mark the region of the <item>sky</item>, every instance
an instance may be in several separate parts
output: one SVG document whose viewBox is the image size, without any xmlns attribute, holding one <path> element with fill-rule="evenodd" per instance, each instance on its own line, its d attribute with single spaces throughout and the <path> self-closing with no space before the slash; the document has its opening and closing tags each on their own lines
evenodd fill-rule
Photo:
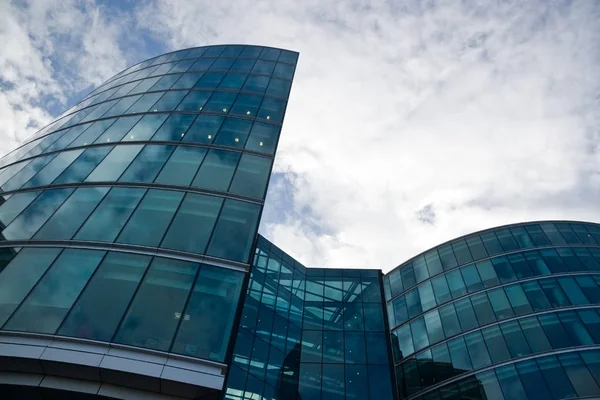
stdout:
<svg viewBox="0 0 600 400">
<path fill-rule="evenodd" d="M 162 53 L 188 47 L 228 43 L 257 44 L 296 50 L 300 55 L 259 232 L 307 266 L 377 268 L 387 271 L 430 247 L 464 234 L 502 224 L 545 219 L 600 221 L 600 1 L 397 0 L 389 1 L 328 0 L 144 1 L 40 0 L 20 1 L 0 0 L 0 154 L 6 153 L 80 99 L 93 88 L 127 66 Z"/>
</svg>

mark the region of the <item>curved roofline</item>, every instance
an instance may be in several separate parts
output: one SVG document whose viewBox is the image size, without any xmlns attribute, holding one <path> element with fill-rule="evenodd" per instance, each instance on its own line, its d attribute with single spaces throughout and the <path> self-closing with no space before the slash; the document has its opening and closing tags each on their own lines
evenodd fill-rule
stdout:
<svg viewBox="0 0 600 400">
<path fill-rule="evenodd" d="M 437 248 L 448 244 L 454 241 L 468 237 L 476 234 L 480 234 L 486 232 L 514 226 L 525 225 L 529 224 L 550 223 L 587 223 L 591 224 L 600 225 L 600 222 L 585 221 L 579 220 L 533 220 L 521 222 L 513 223 L 506 224 L 484 229 L 465 234 L 446 241 L 434 246 L 427 249 L 408 259 L 395 267 L 388 272 L 383 275 L 386 276 L 398 269 L 400 269 L 406 264 L 421 256 L 430 251 Z"/>
</svg>

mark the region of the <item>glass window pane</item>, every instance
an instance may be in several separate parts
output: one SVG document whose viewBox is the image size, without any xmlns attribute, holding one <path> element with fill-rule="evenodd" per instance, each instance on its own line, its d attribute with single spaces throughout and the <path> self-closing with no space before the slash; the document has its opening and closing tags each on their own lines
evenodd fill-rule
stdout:
<svg viewBox="0 0 600 400">
<path fill-rule="evenodd" d="M 544 293 L 550 302 L 553 308 L 556 308 L 571 305 L 570 302 L 558 283 L 555 279 L 545 279 L 539 281 L 541 287 Z"/>
<path fill-rule="evenodd" d="M 172 351 L 176 353 L 215 360 L 220 362 L 224 361 L 225 354 L 229 340 L 244 276 L 241 272 L 215 267 L 203 265 L 200 270 L 175 340 Z"/>
<path fill-rule="evenodd" d="M 550 308 L 551 306 L 549 302 L 537 281 L 523 282 L 521 285 L 534 311 L 538 311 Z"/>
<path fill-rule="evenodd" d="M 526 314 L 532 312 L 532 308 L 528 301 L 526 296 L 523 290 L 520 285 L 511 285 L 505 287 L 505 292 L 514 311 L 516 315 L 521 315 Z"/>
<path fill-rule="evenodd" d="M 142 141 L 149 140 L 166 120 L 168 115 L 166 114 L 158 114 L 154 115 L 145 115 L 127 134 L 121 141 Z"/>
<path fill-rule="evenodd" d="M 145 94 L 135 103 L 127 110 L 128 114 L 148 112 L 155 103 L 160 99 L 164 92 L 156 92 L 150 93 Z"/>
<path fill-rule="evenodd" d="M 16 218 L 1 232 L 6 240 L 28 239 L 32 237 L 35 233 L 64 201 L 73 191 L 73 189 L 50 189 L 44 191 Z"/>
<path fill-rule="evenodd" d="M 556 356 L 548 356 L 540 358 L 536 360 L 548 386 L 556 399 L 561 399 L 573 397 L 578 397 L 566 374 L 559 362 Z"/>
<path fill-rule="evenodd" d="M 85 180 L 86 182 L 101 181 L 116 181 L 144 146 L 142 145 L 121 145 L 115 147 L 100 163 Z"/>
<path fill-rule="evenodd" d="M 152 111 L 156 112 L 159 111 L 171 111 L 175 110 L 181 101 L 187 93 L 186 91 L 167 91 L 152 107 Z"/>
<path fill-rule="evenodd" d="M 42 227 L 34 237 L 34 239 L 47 240 L 67 240 L 71 238 L 87 218 L 92 212 L 108 191 L 108 188 L 97 187 L 91 188 L 78 188 L 57 210 L 53 215 Z"/>
<path fill-rule="evenodd" d="M 512 254 L 507 257 L 510 264 L 517 278 L 517 279 L 521 279 L 529 277 L 534 275 L 534 272 L 530 269 L 529 264 L 523 255 L 524 254 Z"/>
<path fill-rule="evenodd" d="M 496 274 L 493 264 L 488 260 L 476 263 L 476 266 L 480 276 L 483 283 L 486 288 L 492 287 L 500 284 L 500 280 Z"/>
<path fill-rule="evenodd" d="M 422 313 L 422 306 L 421 306 L 419 294 L 417 289 L 414 289 L 408 292 L 407 292 L 405 296 L 407 305 L 409 318 L 412 318 Z"/>
<path fill-rule="evenodd" d="M 15 313 L 6 324 L 5 329 L 12 330 L 54 334 L 88 280 L 106 252 L 75 249 L 65 249 Z"/>
<path fill-rule="evenodd" d="M 558 282 L 571 303 L 571 304 L 576 305 L 583 305 L 590 304 L 588 299 L 579 286 L 573 277 L 564 277 L 556 279 Z"/>
<path fill-rule="evenodd" d="M 578 353 L 569 353 L 567 354 L 562 354 L 558 355 L 559 360 L 571 382 L 575 390 L 579 396 L 594 396 L 600 394 L 600 389 L 598 385 L 581 358 Z"/>
<path fill-rule="evenodd" d="M 287 102 L 273 98 L 265 98 L 262 103 L 260 109 L 258 113 L 258 118 L 279 122 L 283 121 L 283 116 Z"/>
<path fill-rule="evenodd" d="M 246 149 L 268 154 L 274 154 L 279 137 L 280 127 L 265 123 L 255 122 L 253 126 L 246 144 Z"/>
<path fill-rule="evenodd" d="M 517 242 L 520 248 L 525 249 L 535 247 L 535 245 L 533 241 L 523 226 L 518 226 L 516 227 L 511 227 L 510 230 L 514 238 Z"/>
<path fill-rule="evenodd" d="M 183 193 L 174 191 L 158 190 L 151 189 L 147 193 L 136 210 L 127 223 L 118 237 L 116 242 L 152 246 L 158 246 L 173 216 L 183 197 Z"/>
<path fill-rule="evenodd" d="M 486 293 L 481 293 L 474 295 L 470 298 L 472 302 L 473 308 L 477 317 L 480 326 L 489 324 L 495 321 L 495 315 L 492 308 Z"/>
<path fill-rule="evenodd" d="M 151 257 L 147 256 L 123 253 L 110 252 L 102 262 L 65 321 L 58 333 L 59 335 L 71 336 L 104 341 L 110 341 L 150 261 Z"/>
<path fill-rule="evenodd" d="M 472 370 L 472 366 L 468 351 L 463 337 L 459 337 L 448 341 L 448 347 L 452 360 L 452 365 L 457 371 L 458 369 L 457 373 Z"/>
<path fill-rule="evenodd" d="M 231 92 L 213 92 L 207 104 L 203 107 L 203 111 L 209 112 L 220 113 L 228 113 L 230 110 L 233 103 L 237 96 L 237 93 Z"/>
<path fill-rule="evenodd" d="M 437 310 L 434 310 L 424 315 L 425 324 L 427 329 L 430 344 L 436 343 L 444 339 L 444 334 L 441 321 L 439 314 Z"/>
<path fill-rule="evenodd" d="M 298 388 L 299 398 L 309 400 L 321 400 L 321 364 L 317 364 L 301 363 L 299 367 L 299 377 Z M 260 396 L 251 396 L 258 399 Z M 251 398 L 250 396 L 246 398 Z"/>
<path fill-rule="evenodd" d="M 528 398 L 515 367 L 512 365 L 507 365 L 496 369 L 498 380 L 504 394 L 505 398 L 513 400 L 528 400 Z"/>
<path fill-rule="evenodd" d="M 533 353 L 546 351 L 551 349 L 551 346 L 543 330 L 536 317 L 530 317 L 528 318 L 521 319 L 517 322 L 519 322 L 522 331 L 527 340 L 530 347 Z"/>
<path fill-rule="evenodd" d="M 190 91 L 188 95 L 183 99 L 177 108 L 178 111 L 201 111 L 208 100 L 212 92 L 208 91 Z"/>
<path fill-rule="evenodd" d="M 558 318 L 556 314 L 545 314 L 537 317 L 549 341 L 553 348 L 558 349 L 572 346 L 572 342 Z"/>
<path fill-rule="evenodd" d="M 210 196 L 188 193 L 177 212 L 172 224 L 169 228 L 161 245 L 162 247 L 197 253 L 204 253 L 223 201 L 222 198 Z"/>
<path fill-rule="evenodd" d="M 388 361 L 388 357 L 386 341 L 386 334 L 382 332 L 378 333 L 370 332 L 365 334 L 366 341 L 367 357 L 367 364 L 378 364 L 387 365 Z"/>
<path fill-rule="evenodd" d="M 516 241 L 513 237 L 509 229 L 505 228 L 506 229 L 500 229 L 495 232 L 498 239 L 504 251 L 508 251 L 515 250 L 519 249 L 520 247 Z"/>
<path fill-rule="evenodd" d="M 146 145 L 143 149 L 125 171 L 119 179 L 122 182 L 140 182 L 151 183 L 155 178 L 171 154 L 175 146 Z"/>
<path fill-rule="evenodd" d="M 94 142 L 95 144 L 99 144 L 117 142 L 121 140 L 141 118 L 141 116 L 135 116 L 121 117 L 113 124 L 99 137 Z"/>
<path fill-rule="evenodd" d="M 66 169 L 83 151 L 83 149 L 79 149 L 81 150 L 67 151 L 60 153 L 25 184 L 24 183 L 23 188 L 27 187 L 42 186 L 48 185 Z"/>
<path fill-rule="evenodd" d="M 512 268 L 506 257 L 498 257 L 491 260 L 497 275 L 502 283 L 510 282 L 516 280 L 516 277 Z"/>
<path fill-rule="evenodd" d="M 451 246 L 450 245 L 446 245 L 439 248 L 438 251 L 442 265 L 443 270 L 446 271 L 455 267 L 458 265 Z"/>
<path fill-rule="evenodd" d="M 52 155 L 44 156 L 33 159 L 29 163 L 2 186 L 2 191 L 9 191 L 18 189 L 30 179 L 47 164 L 57 155 L 55 154 Z"/>
<path fill-rule="evenodd" d="M 192 184 L 192 186 L 215 190 L 224 191 L 228 190 L 236 167 L 240 158 L 240 153 L 214 149 L 210 149 Z"/>
<path fill-rule="evenodd" d="M 188 129 L 196 117 L 195 115 L 181 114 L 172 114 L 150 139 L 153 141 L 173 141 L 178 142 L 184 138 Z"/>
<path fill-rule="evenodd" d="M 544 380 L 543 376 L 539 370 L 535 361 L 536 360 L 526 360 L 516 364 L 516 367 L 521 379 L 523 386 L 527 393 L 528 399 L 543 400 L 553 398 Z"/>
<path fill-rule="evenodd" d="M 460 332 L 460 326 L 457 317 L 455 309 L 453 304 L 448 304 L 447 306 L 441 307 L 438 309 L 441 319 L 445 334 L 447 338 L 456 334 Z"/>
<path fill-rule="evenodd" d="M 462 331 L 466 331 L 478 326 L 478 322 L 477 320 L 469 298 L 464 298 L 454 303 Z"/>
<path fill-rule="evenodd" d="M 417 319 L 410 323 L 411 331 L 414 343 L 415 351 L 418 351 L 428 346 L 429 344 L 427 333 L 425 325 L 424 318 L 422 317 Z"/>
<path fill-rule="evenodd" d="M 575 345 L 590 345 L 594 344 L 594 341 L 586 328 L 583 324 L 576 312 L 572 311 L 556 313 L 564 328 L 571 340 Z"/>
<path fill-rule="evenodd" d="M 208 255 L 242 262 L 247 262 L 256 231 L 260 209 L 258 205 L 252 204 L 230 199 L 226 199 L 210 243 L 207 252 Z"/>
<path fill-rule="evenodd" d="M 551 273 L 549 268 L 541 255 L 538 251 L 532 251 L 524 253 L 524 254 L 534 275 L 547 275 Z"/>
<path fill-rule="evenodd" d="M 267 76 L 249 75 L 243 87 L 244 91 L 254 92 L 262 94 L 264 93 L 268 85 L 269 81 L 269 77 Z"/>
<path fill-rule="evenodd" d="M 268 95 L 286 98 L 288 97 L 291 85 L 291 82 L 285 80 L 272 78 L 268 86 L 266 93 Z"/>
<path fill-rule="evenodd" d="M 203 115 L 199 115 L 182 140 L 185 142 L 212 143 L 224 119 L 223 117 Z"/>
<path fill-rule="evenodd" d="M 16 217 L 38 196 L 41 191 L 30 191 L 28 192 L 16 193 L 11 196 L 0 205 L 0 222 L 1 226 L 7 226 Z"/>
<path fill-rule="evenodd" d="M 172 89 L 188 89 L 194 87 L 197 81 L 202 77 L 203 73 L 188 72 L 182 75 L 176 83 L 172 87 Z"/>
<path fill-rule="evenodd" d="M 479 235 L 474 235 L 467 238 L 466 241 L 469 249 L 474 260 L 478 260 L 484 258 L 488 256 L 486 249 Z"/>
<path fill-rule="evenodd" d="M 243 148 L 246 143 L 247 138 L 252 125 L 252 121 L 232 118 L 227 118 L 220 129 L 216 138 L 213 144 L 238 148 Z"/>
<path fill-rule="evenodd" d="M 449 287 L 451 292 L 452 298 L 457 298 L 467 293 L 467 288 L 466 290 L 465 284 L 462 278 L 460 270 L 456 270 L 446 274 Z"/>
<path fill-rule="evenodd" d="M 115 341 L 119 343 L 165 351 L 169 350 L 174 335 L 181 318 L 186 318 L 183 313 L 185 304 L 191 289 L 198 268 L 197 264 L 169 259 L 155 258 L 152 263 L 124 318 L 116 336 Z"/>
<path fill-rule="evenodd" d="M 431 280 L 433 288 L 438 304 L 441 304 L 451 300 L 453 298 L 450 294 L 450 290 L 447 283 L 445 275 L 441 275 Z"/>
<path fill-rule="evenodd" d="M 406 304 L 406 300 L 404 296 L 400 296 L 392 301 L 394 312 L 395 326 L 402 324 L 408 320 L 408 312 Z"/>
<path fill-rule="evenodd" d="M 487 346 L 492 363 L 496 363 L 504 361 L 510 359 L 511 357 L 509 350 L 503 335 L 498 325 L 494 325 L 484 329 L 482 331 L 483 336 Z"/>
<path fill-rule="evenodd" d="M 491 360 L 489 355 L 481 332 L 477 331 L 465 336 L 465 340 L 466 344 L 474 369 L 479 369 L 491 364 Z"/>
<path fill-rule="evenodd" d="M 365 399 L 369 398 L 368 388 L 367 371 L 367 367 L 364 365 L 346 365 L 345 369 L 346 375 L 346 381 L 345 383 L 347 398 Z"/>
<path fill-rule="evenodd" d="M 13 312 L 19 305 L 42 276 L 58 255 L 61 249 L 53 248 L 23 248 L 7 266 L 2 271 L 0 275 L 0 325 L 3 325 Z"/>
<path fill-rule="evenodd" d="M 414 353 L 414 349 L 411 331 L 408 324 L 396 330 L 395 335 L 398 340 L 398 345 L 400 352 L 398 359 L 404 358 L 413 353 Z M 348 343 L 346 343 L 346 347 L 348 347 Z"/>
<path fill-rule="evenodd" d="M 264 198 L 267 183 L 271 166 L 271 161 L 266 158 L 245 154 L 241 158 L 231 185 L 230 192 L 246 196 L 260 198 Z"/>
<path fill-rule="evenodd" d="M 514 315 L 514 313 L 503 289 L 499 288 L 488 292 L 488 296 L 498 320 L 504 319 L 510 317 Z"/>
<path fill-rule="evenodd" d="M 181 75 L 179 74 L 175 74 L 171 75 L 166 75 L 161 77 L 149 90 L 150 91 L 159 91 L 166 90 L 170 89 L 173 84 L 180 79 Z M 177 71 L 171 71 L 174 72 L 179 72 Z M 184 71 L 186 70 L 182 71 L 180 72 L 186 72 Z"/>
<path fill-rule="evenodd" d="M 183 146 L 177 146 L 177 147 L 161 171 L 156 180 L 157 183 L 173 185 L 188 186 L 190 185 L 196 173 L 206 154 L 207 150 L 202 148 Z"/>
<path fill-rule="evenodd" d="M 88 148 L 67 168 L 51 183 L 55 184 L 72 183 L 81 182 L 88 176 L 112 149 L 112 146 L 104 146 L 100 147 Z"/>
<path fill-rule="evenodd" d="M 244 115 L 254 117 L 256 116 L 261 103 L 263 99 L 261 96 L 246 94 L 240 94 L 236 99 L 231 109 L 231 113 L 237 115 Z"/>
<path fill-rule="evenodd" d="M 112 242 L 116 237 L 124 225 L 146 191 L 145 189 L 133 188 L 120 188 L 116 187 L 111 189 L 103 200 L 76 235 L 75 239 L 79 240 L 102 241 Z"/>
<path fill-rule="evenodd" d="M 231 89 L 240 90 L 242 87 L 247 77 L 247 74 L 242 74 L 228 73 L 223 79 L 219 85 L 219 88 Z"/>
<path fill-rule="evenodd" d="M 513 357 L 520 357 L 531 353 L 531 349 L 530 349 L 517 321 L 512 321 L 505 323 L 501 324 L 500 327 L 512 356 Z"/>
<path fill-rule="evenodd" d="M 483 284 L 480 278 L 475 265 L 470 265 L 460 269 L 460 270 L 468 292 L 474 292 L 483 289 Z"/>
</svg>

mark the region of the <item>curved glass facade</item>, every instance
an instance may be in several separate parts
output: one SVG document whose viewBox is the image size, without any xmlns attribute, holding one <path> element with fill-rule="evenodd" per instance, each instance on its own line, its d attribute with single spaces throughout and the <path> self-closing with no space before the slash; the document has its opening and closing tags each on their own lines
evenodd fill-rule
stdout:
<svg viewBox="0 0 600 400">
<path fill-rule="evenodd" d="M 542 222 L 505 226 L 462 237 L 428 251 L 399 266 L 383 278 L 395 371 L 397 391 L 400 398 L 415 399 L 556 399 L 600 395 L 600 375 L 597 362 L 600 340 L 600 226 L 595 224 L 568 222 Z"/>
<path fill-rule="evenodd" d="M 0 160 L 0 229 L 0 329 L 5 332 L 26 332 L 94 340 L 155 350 L 226 363 L 238 303 L 250 265 L 256 234 L 298 54 L 290 51 L 258 46 L 225 45 L 186 49 L 146 60 L 117 74 L 44 129 Z"/>
</svg>

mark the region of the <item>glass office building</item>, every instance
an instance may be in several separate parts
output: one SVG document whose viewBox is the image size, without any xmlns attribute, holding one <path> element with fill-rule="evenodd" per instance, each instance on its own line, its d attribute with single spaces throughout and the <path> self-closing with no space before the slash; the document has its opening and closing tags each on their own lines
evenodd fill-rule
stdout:
<svg viewBox="0 0 600 400">
<path fill-rule="evenodd" d="M 308 268 L 256 233 L 299 53 L 269 47 L 225 45 L 186 49 L 150 59 L 120 72 L 0 161 L 0 390 L 5 398 L 293 399 L 298 400 L 357 399 L 474 400 L 600 398 L 600 225 L 574 222 L 534 222 L 501 227 L 468 235 L 426 251 L 384 275 L 377 265 L 370 269 Z"/>
<path fill-rule="evenodd" d="M 24 385 L 70 390 L 87 381 L 81 390 L 103 396 L 129 398 L 152 392 L 166 396 L 216 398 L 222 389 L 239 300 L 254 251 L 257 229 L 298 55 L 294 52 L 259 46 L 225 45 L 186 49 L 146 60 L 117 74 L 44 129 L 0 160 L 0 218 L 2 241 L 0 245 L 0 319 L 2 344 L 0 370 L 25 376 L 8 375 L 0 380 L 1 384 L 25 378 Z"/>
<path fill-rule="evenodd" d="M 462 237 L 432 249 L 399 266 L 383 278 L 388 318 L 390 327 L 397 391 L 400 399 L 436 400 L 449 399 L 560 399 L 600 395 L 600 225 L 569 222 L 541 222 L 505 226 Z"/>
</svg>

